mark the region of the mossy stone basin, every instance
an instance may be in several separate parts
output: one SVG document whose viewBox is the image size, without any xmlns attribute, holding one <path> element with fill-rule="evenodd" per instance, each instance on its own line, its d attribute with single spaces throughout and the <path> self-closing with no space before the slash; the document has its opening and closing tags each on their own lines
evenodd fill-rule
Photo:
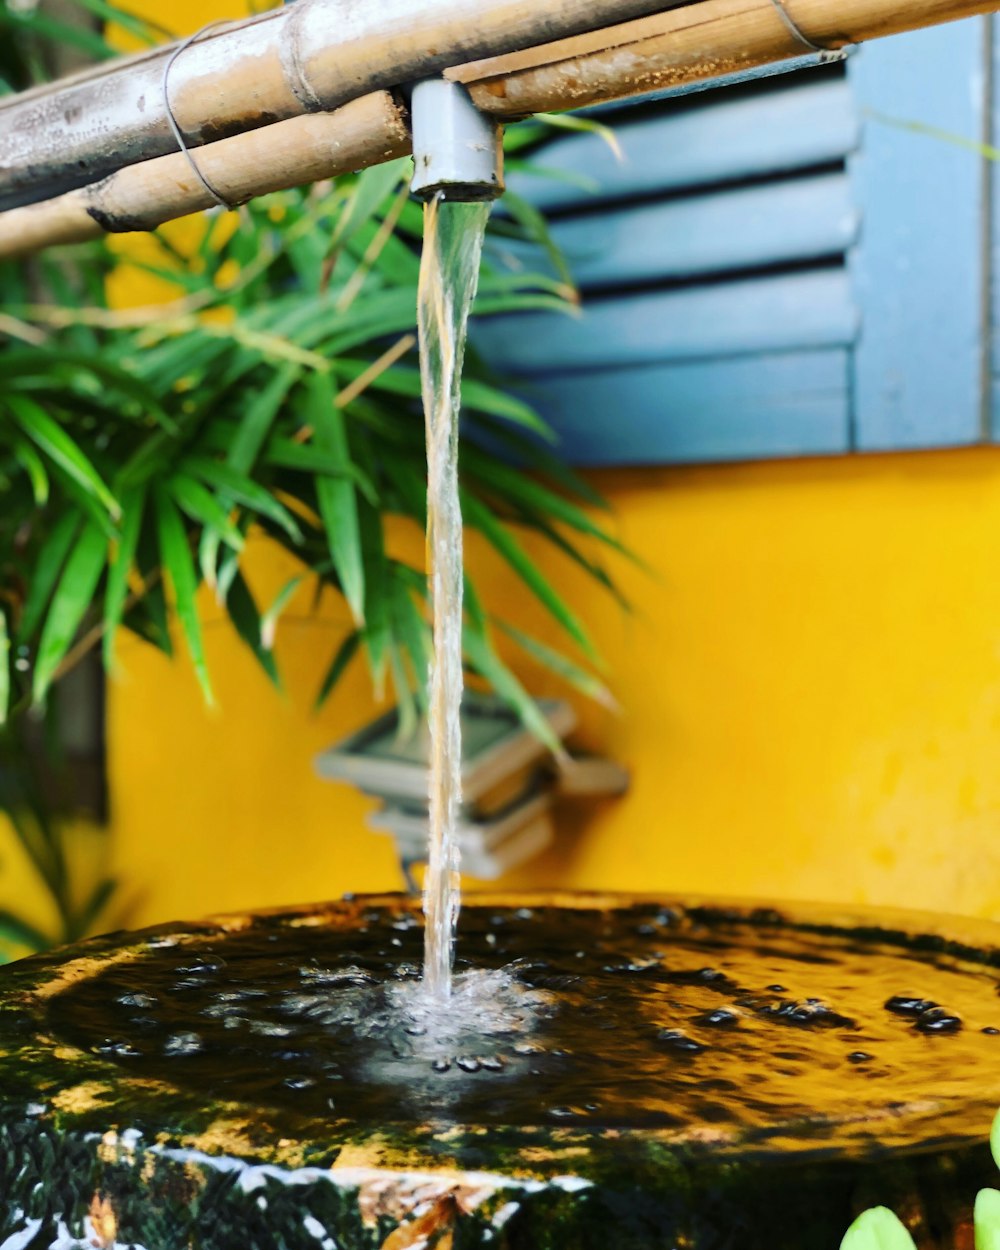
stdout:
<svg viewBox="0 0 1000 1250">
<path fill-rule="evenodd" d="M 834 1250 L 853 1215 L 882 1202 L 906 1219 L 921 1247 L 970 1249 L 974 1191 L 996 1175 L 985 1143 L 1000 1094 L 1000 925 L 923 914 L 594 895 L 515 898 L 479 895 L 467 900 L 460 925 L 458 996 L 444 1014 L 427 1014 L 417 983 L 422 936 L 418 905 L 403 896 L 382 896 L 107 935 L 0 971 L 0 1248 L 139 1245 L 148 1250 L 404 1250 L 491 1247 L 501 1250 Z"/>
</svg>

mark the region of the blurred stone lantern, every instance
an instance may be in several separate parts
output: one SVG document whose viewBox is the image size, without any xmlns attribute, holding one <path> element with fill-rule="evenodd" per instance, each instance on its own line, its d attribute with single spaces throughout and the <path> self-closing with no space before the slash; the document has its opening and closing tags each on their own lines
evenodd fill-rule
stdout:
<svg viewBox="0 0 1000 1250">
<path fill-rule="evenodd" d="M 466 692 L 462 710 L 462 805 L 457 835 L 463 873 L 490 881 L 540 854 L 553 842 L 553 809 L 562 795 L 605 797 L 624 793 L 628 783 L 627 771 L 607 758 L 569 753 L 567 761 L 557 761 L 542 742 L 523 727 L 515 712 L 497 698 Z M 408 888 L 415 890 L 414 868 L 426 862 L 428 838 L 429 732 L 424 720 L 411 735 L 401 735 L 398 712 L 394 709 L 320 754 L 315 763 L 320 777 L 349 783 L 382 801 L 366 820 L 370 828 L 393 837 Z M 564 742 L 576 727 L 576 714 L 568 701 L 538 700 L 538 705 L 556 736 Z"/>
</svg>

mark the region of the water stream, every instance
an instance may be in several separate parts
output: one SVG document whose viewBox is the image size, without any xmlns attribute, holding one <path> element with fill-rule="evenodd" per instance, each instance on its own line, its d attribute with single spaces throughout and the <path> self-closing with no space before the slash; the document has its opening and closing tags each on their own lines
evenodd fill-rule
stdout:
<svg viewBox="0 0 1000 1250">
<path fill-rule="evenodd" d="M 460 904 L 459 856 L 456 830 L 461 800 L 461 739 L 460 708 L 462 692 L 463 548 L 458 482 L 458 435 L 461 376 L 468 316 L 476 289 L 489 204 L 450 202 L 437 196 L 425 204 L 424 237 L 418 292 L 418 321 L 428 466 L 427 558 L 430 570 L 433 623 L 433 659 L 430 676 L 429 711 L 431 755 L 430 764 L 430 842 L 424 894 L 425 930 L 424 980 L 427 993 L 442 1000 L 451 996 L 454 936 Z"/>
</svg>

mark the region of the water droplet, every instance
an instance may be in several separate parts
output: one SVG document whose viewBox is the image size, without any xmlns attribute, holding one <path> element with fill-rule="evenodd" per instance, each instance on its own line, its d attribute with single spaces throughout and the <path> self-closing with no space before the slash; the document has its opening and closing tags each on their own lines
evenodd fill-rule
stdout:
<svg viewBox="0 0 1000 1250">
<path fill-rule="evenodd" d="M 143 1009 L 151 1008 L 158 1005 L 158 1001 L 153 995 L 140 991 L 126 992 L 117 998 L 117 1002 L 121 1005 L 127 1007 L 133 1007 Z"/>
<path fill-rule="evenodd" d="M 285 1078 L 284 1085 L 293 1090 L 299 1090 L 311 1087 L 315 1084 L 315 1079 L 308 1076 L 294 1076 Z"/>
<path fill-rule="evenodd" d="M 895 1014 L 918 1017 L 925 1012 L 938 1007 L 937 1003 L 931 1000 L 923 999 L 913 995 L 895 995 L 887 1000 L 884 1005 L 885 1009 Z"/>
<path fill-rule="evenodd" d="M 717 1008 L 702 1016 L 700 1022 L 707 1025 L 719 1028 L 736 1028 L 739 1023 L 739 1016 L 734 1010 L 723 1008 Z"/>
<path fill-rule="evenodd" d="M 873 1057 L 870 1053 L 858 1050 L 850 1053 L 847 1057 L 849 1062 L 853 1064 L 861 1064 L 870 1061 Z"/>
<path fill-rule="evenodd" d="M 170 1035 L 166 1040 L 163 1048 L 165 1054 L 173 1056 L 182 1056 L 198 1053 L 202 1048 L 202 1040 L 197 1033 L 181 1031 Z"/>
<path fill-rule="evenodd" d="M 468 1073 L 473 1073 L 479 1071 L 481 1066 L 477 1058 L 470 1056 L 459 1056 L 456 1061 L 459 1068 Z"/>
<path fill-rule="evenodd" d="M 987 1026 L 982 1028 L 981 1032 L 986 1035 L 996 1035 L 1000 1034 L 1000 1029 L 992 1026 Z"/>
<path fill-rule="evenodd" d="M 143 1051 L 127 1040 L 117 1039 L 107 1039 L 91 1048 L 95 1053 L 108 1055 L 118 1058 L 138 1058 L 142 1056 Z"/>
<path fill-rule="evenodd" d="M 933 1033 L 956 1033 L 962 1028 L 962 1022 L 960 1018 L 950 1014 L 940 1007 L 935 1007 L 922 1012 L 915 1021 L 913 1026 L 917 1031 Z"/>
<path fill-rule="evenodd" d="M 225 961 L 217 956 L 209 954 L 197 955 L 176 967 L 175 972 L 184 976 L 197 976 L 217 973 L 225 969 Z"/>
<path fill-rule="evenodd" d="M 433 1061 L 431 1066 L 434 1071 L 439 1073 L 448 1072 L 451 1068 L 451 1063 L 449 1059 L 439 1058 Z"/>
<path fill-rule="evenodd" d="M 266 1020 L 252 1020 L 248 1021 L 251 1031 L 260 1036 L 277 1037 L 284 1037 L 288 1036 L 292 1033 L 292 1029 L 285 1025 Z"/>
<path fill-rule="evenodd" d="M 692 1053 L 697 1053 L 708 1049 L 705 1045 L 690 1037 L 681 1030 L 675 1029 L 661 1029 L 657 1034 L 657 1040 L 664 1044 L 671 1049 L 679 1052 Z"/>
</svg>

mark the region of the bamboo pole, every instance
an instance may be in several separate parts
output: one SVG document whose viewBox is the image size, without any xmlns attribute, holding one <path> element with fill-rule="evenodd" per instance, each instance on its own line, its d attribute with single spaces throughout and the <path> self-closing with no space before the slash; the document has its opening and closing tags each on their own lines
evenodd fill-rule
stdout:
<svg viewBox="0 0 1000 1250">
<path fill-rule="evenodd" d="M 410 136 L 404 108 L 387 92 L 378 92 L 356 99 L 333 113 L 309 114 L 213 143 L 197 151 L 198 167 L 228 203 L 239 204 L 255 196 L 328 178 L 407 154 L 410 150 Z M 105 233 L 151 230 L 166 221 L 211 207 L 214 203 L 183 154 L 175 153 L 124 168 L 100 181 L 39 204 L 24 206 L 0 213 L 0 260 L 24 255 L 47 246 L 88 241 Z"/>
<path fill-rule="evenodd" d="M 802 48 L 779 19 L 770 0 L 701 0 L 697 3 L 581 37 L 451 69 L 449 75 L 467 84 L 477 104 L 502 119 L 625 97 L 801 55 Z M 230 202 L 373 164 L 410 150 L 405 113 L 387 92 L 377 92 L 327 115 L 314 114 L 255 130 L 199 148 L 194 159 Z M 0 213 L 0 259 L 56 243 L 94 238 L 103 231 L 146 229 L 209 206 L 211 202 L 183 155 L 176 153 L 125 168 L 101 182 L 35 206 Z M 794 0 L 785 0 L 800 28 L 818 43 L 832 47 L 997 9 L 997 0 L 911 0 L 903 10 L 884 0 Z"/>
<path fill-rule="evenodd" d="M 502 118 L 558 109 L 570 109 L 691 83 L 802 55 L 806 49 L 781 19 L 772 0 L 705 0 L 596 32 L 447 70 L 446 75 L 466 84 L 479 108 Z M 813 44 L 829 50 L 948 21 L 1000 10 L 1000 0 L 804 0 L 785 0 L 784 9 Z"/>
<path fill-rule="evenodd" d="M 309 112 L 328 111 L 372 91 L 397 87 L 475 57 L 490 56 L 658 11 L 671 0 L 424 0 L 378 0 L 377 5 L 348 0 L 299 0 L 293 5 L 208 31 L 180 52 L 169 71 L 170 104 L 179 127 L 192 148 Z M 0 102 L 0 209 L 41 200 L 96 180 L 123 167 L 177 150 L 164 103 L 163 72 L 178 45 L 170 45 L 118 61 Z"/>
</svg>

